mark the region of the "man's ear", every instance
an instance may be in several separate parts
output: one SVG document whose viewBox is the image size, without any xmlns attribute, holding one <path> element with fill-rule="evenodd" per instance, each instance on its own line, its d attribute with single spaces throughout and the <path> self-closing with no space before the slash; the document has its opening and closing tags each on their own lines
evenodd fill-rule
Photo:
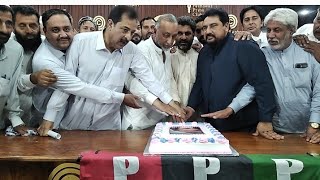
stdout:
<svg viewBox="0 0 320 180">
<path fill-rule="evenodd" d="M 114 26 L 114 24 L 112 20 L 110 19 L 108 19 L 107 24 L 107 28 L 111 30 Z"/>
</svg>

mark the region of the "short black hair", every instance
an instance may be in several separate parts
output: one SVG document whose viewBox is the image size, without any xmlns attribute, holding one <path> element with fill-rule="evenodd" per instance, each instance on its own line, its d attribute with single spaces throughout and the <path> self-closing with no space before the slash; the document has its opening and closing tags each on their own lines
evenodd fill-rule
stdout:
<svg viewBox="0 0 320 180">
<path fill-rule="evenodd" d="M 241 10 L 240 15 L 240 20 L 243 25 L 244 15 L 247 11 L 252 10 L 256 11 L 258 15 L 259 15 L 262 22 L 263 22 L 263 21 L 265 17 L 265 13 L 264 13 L 262 8 L 258 6 L 251 6 L 247 7 Z"/>
<path fill-rule="evenodd" d="M 120 21 L 121 21 L 122 15 L 127 15 L 127 16 L 130 20 L 137 19 L 138 15 L 136 11 L 132 6 L 122 5 L 118 5 L 113 8 L 110 13 L 108 19 L 111 19 L 115 25 L 117 23 Z"/>
<path fill-rule="evenodd" d="M 224 10 L 220 8 L 212 8 L 208 10 L 204 13 L 203 17 L 204 17 L 203 19 L 207 18 L 205 17 L 214 16 L 218 16 L 220 21 L 221 21 L 223 25 L 224 25 L 229 22 L 229 18 L 228 13 Z"/>
<path fill-rule="evenodd" d="M 7 12 L 11 13 L 12 17 L 13 16 L 13 12 L 11 8 L 8 6 L 4 5 L 0 5 L 0 11 L 3 12 Z"/>
<path fill-rule="evenodd" d="M 24 5 L 17 5 L 19 6 L 15 6 L 12 8 L 13 12 L 13 21 L 15 24 L 16 17 L 19 12 L 21 14 L 27 16 L 35 15 L 37 18 L 37 22 L 40 23 L 39 20 L 40 16 L 39 14 L 33 7 Z"/>
<path fill-rule="evenodd" d="M 88 21 L 92 23 L 94 25 L 96 32 L 98 30 L 98 26 L 97 26 L 96 22 L 94 22 L 92 17 L 88 16 L 83 16 L 85 17 L 81 17 L 78 22 L 78 29 L 80 29 L 81 25 L 82 25 L 86 22 Z"/>
<path fill-rule="evenodd" d="M 49 20 L 51 16 L 56 15 L 63 15 L 67 16 L 69 20 L 71 25 L 72 25 L 72 22 L 71 17 L 69 13 L 63 10 L 59 9 L 50 9 L 46 11 L 42 14 L 42 21 L 44 28 L 46 28 L 46 24 L 48 20 Z"/>
<path fill-rule="evenodd" d="M 194 20 L 189 16 L 182 16 L 178 18 L 177 21 L 178 21 L 178 25 L 185 26 L 189 26 L 194 34 L 196 28 L 196 24 Z"/>
<path fill-rule="evenodd" d="M 150 17 L 147 17 L 143 18 L 140 22 L 140 27 L 142 27 L 144 22 L 144 21 L 149 20 L 154 20 L 152 21 L 156 22 L 154 18 Z"/>
<path fill-rule="evenodd" d="M 196 24 L 204 20 L 204 16 L 202 15 L 198 15 L 200 16 L 196 17 L 195 22 Z"/>
</svg>

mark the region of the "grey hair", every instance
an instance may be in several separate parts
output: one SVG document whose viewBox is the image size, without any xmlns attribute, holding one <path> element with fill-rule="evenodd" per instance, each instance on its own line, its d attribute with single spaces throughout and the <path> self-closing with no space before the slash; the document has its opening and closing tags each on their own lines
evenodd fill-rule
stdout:
<svg viewBox="0 0 320 180">
<path fill-rule="evenodd" d="M 271 21 L 277 21 L 288 27 L 293 29 L 295 32 L 298 26 L 298 15 L 294 10 L 287 8 L 276 8 L 278 9 L 271 10 L 267 16 L 265 18 L 264 23 L 266 26 L 268 22 Z"/>
<path fill-rule="evenodd" d="M 164 21 L 174 23 L 178 23 L 176 17 L 172 14 L 164 14 L 160 16 L 159 17 L 156 22 L 155 27 L 157 29 L 159 29 L 160 25 L 161 22 Z"/>
</svg>

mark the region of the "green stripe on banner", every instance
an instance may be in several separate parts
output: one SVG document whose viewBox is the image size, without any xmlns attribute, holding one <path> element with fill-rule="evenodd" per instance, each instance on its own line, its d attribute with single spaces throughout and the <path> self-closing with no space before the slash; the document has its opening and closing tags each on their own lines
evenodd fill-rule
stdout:
<svg viewBox="0 0 320 180">
<path fill-rule="evenodd" d="M 253 164 L 254 179 L 257 180 L 320 180 L 320 158 L 313 157 L 308 155 L 271 155 L 255 154 L 253 155 L 245 155 L 252 160 Z"/>
</svg>

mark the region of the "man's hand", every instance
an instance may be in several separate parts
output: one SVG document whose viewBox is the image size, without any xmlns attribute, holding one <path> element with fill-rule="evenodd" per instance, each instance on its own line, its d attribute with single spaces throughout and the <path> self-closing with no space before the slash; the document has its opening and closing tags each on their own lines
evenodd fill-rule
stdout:
<svg viewBox="0 0 320 180">
<path fill-rule="evenodd" d="M 158 99 L 156 99 L 153 103 L 152 105 L 158 109 L 159 111 L 167 113 L 169 115 L 174 116 L 175 114 L 179 114 L 178 113 L 175 108 L 174 108 L 169 105 L 165 104 Z"/>
<path fill-rule="evenodd" d="M 251 40 L 252 38 L 252 34 L 250 32 L 246 31 L 236 31 L 232 34 L 234 34 L 234 39 L 235 41 L 242 40 Z"/>
<path fill-rule="evenodd" d="M 297 45 L 298 45 L 304 49 L 306 51 L 312 54 L 319 63 L 320 61 L 320 43 L 314 42 L 315 41 L 310 41 L 306 35 L 297 35 L 293 37 L 293 39 Z"/>
<path fill-rule="evenodd" d="M 192 108 L 188 106 L 183 108 L 186 113 L 186 119 L 188 119 L 194 114 L 195 110 Z"/>
<path fill-rule="evenodd" d="M 297 35 L 293 37 L 293 39 L 297 45 L 298 45 L 303 48 L 309 43 L 309 39 L 308 38 L 306 35 Z"/>
<path fill-rule="evenodd" d="M 307 142 L 314 143 L 320 143 L 320 133 L 318 129 L 315 129 L 310 126 L 307 129 L 306 133 L 302 136 L 305 137 Z"/>
<path fill-rule="evenodd" d="M 192 48 L 198 52 L 200 52 L 200 51 L 203 47 L 203 45 L 199 42 L 197 43 L 192 44 Z"/>
<path fill-rule="evenodd" d="M 36 85 L 44 87 L 47 87 L 51 85 L 57 81 L 57 77 L 55 76 L 51 70 L 49 70 L 45 69 L 45 70 L 38 71 L 31 74 L 30 79 L 31 82 Z"/>
<path fill-rule="evenodd" d="M 252 134 L 255 136 L 261 135 L 263 137 L 267 139 L 271 139 L 272 141 L 272 139 L 279 140 L 284 139 L 284 136 L 282 136 L 273 131 L 272 123 L 270 122 L 259 122 L 256 129 L 256 132 Z"/>
<path fill-rule="evenodd" d="M 171 47 L 170 52 L 172 54 L 174 54 L 177 50 L 176 46 L 172 46 L 174 47 Z"/>
<path fill-rule="evenodd" d="M 173 116 L 173 119 L 179 122 L 182 122 L 186 120 L 186 113 L 177 103 L 172 100 L 173 101 L 170 101 L 169 105 L 175 109 L 178 113 Z"/>
<path fill-rule="evenodd" d="M 53 125 L 54 123 L 50 121 L 43 119 L 43 120 L 41 124 L 37 130 L 40 136 L 48 136 L 48 134 L 47 134 L 49 130 L 53 129 Z"/>
<path fill-rule="evenodd" d="M 220 119 L 225 119 L 227 118 L 234 113 L 233 109 L 229 107 L 226 108 L 222 110 L 211 113 L 206 114 L 202 114 L 201 117 L 207 118 Z"/>
<path fill-rule="evenodd" d="M 19 125 L 13 128 L 16 132 L 17 132 L 22 136 L 27 136 L 28 134 L 27 135 L 27 130 L 31 129 L 29 128 L 23 124 L 22 124 L 20 125 Z"/>
<path fill-rule="evenodd" d="M 138 102 L 139 98 L 140 99 L 139 97 L 132 94 L 125 94 L 125 96 L 123 102 L 125 105 L 136 109 L 142 108 L 141 107 Z"/>
<path fill-rule="evenodd" d="M 312 54 L 319 63 L 320 61 L 320 43 L 315 42 L 313 41 L 309 41 L 309 43 L 304 46 L 304 50 Z"/>
</svg>

